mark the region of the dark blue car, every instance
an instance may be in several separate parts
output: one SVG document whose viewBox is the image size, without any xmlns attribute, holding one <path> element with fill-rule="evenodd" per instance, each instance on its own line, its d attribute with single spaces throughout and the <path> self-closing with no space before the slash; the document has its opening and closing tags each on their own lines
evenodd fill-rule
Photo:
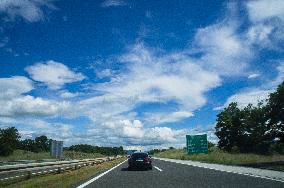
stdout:
<svg viewBox="0 0 284 188">
<path fill-rule="evenodd" d="M 128 168 L 129 170 L 136 169 L 144 169 L 148 170 L 148 169 L 152 170 L 152 160 L 150 156 L 146 153 L 142 152 L 137 152 L 135 153 L 134 153 L 129 157 L 128 162 L 128 166 L 129 164 Z"/>
</svg>

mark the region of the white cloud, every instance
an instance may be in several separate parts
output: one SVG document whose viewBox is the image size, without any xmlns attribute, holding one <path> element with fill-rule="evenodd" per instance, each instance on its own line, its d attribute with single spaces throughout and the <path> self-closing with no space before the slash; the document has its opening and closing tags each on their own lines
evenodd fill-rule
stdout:
<svg viewBox="0 0 284 188">
<path fill-rule="evenodd" d="M 148 137 L 152 139 L 154 143 L 158 141 L 160 141 L 162 144 L 163 142 L 170 143 L 174 143 L 178 141 L 178 136 L 185 136 L 183 131 L 175 131 L 168 127 L 153 127 L 155 128 L 150 128 L 148 131 Z M 156 139 L 156 141 L 153 140 Z"/>
<path fill-rule="evenodd" d="M 84 75 L 80 73 L 77 73 L 71 70 L 65 65 L 61 63 L 53 61 L 54 60 L 50 60 L 45 62 L 40 62 L 28 67 L 27 66 L 25 70 L 29 73 L 33 80 L 37 81 L 42 82 L 46 85 L 51 89 L 58 89 L 63 88 L 64 84 L 76 82 L 85 79 Z"/>
<path fill-rule="evenodd" d="M 275 17 L 277 17 L 283 20 L 284 20 L 284 1 L 282 0 L 260 0 L 256 1 L 248 1 L 246 4 L 248 11 L 250 20 L 253 22 L 256 22 L 261 21 Z"/>
<path fill-rule="evenodd" d="M 110 69 L 105 69 L 101 71 L 96 71 L 96 76 L 99 78 L 111 77 L 113 75 L 113 71 Z"/>
<path fill-rule="evenodd" d="M 201 60 L 201 64 L 208 69 L 217 73 L 221 75 L 229 76 L 236 75 L 242 75 L 246 69 L 249 61 L 252 56 L 251 50 L 249 44 L 247 44 L 246 39 L 241 36 L 243 35 L 237 34 L 238 25 L 232 20 L 229 20 L 203 28 L 199 29 L 196 34 L 195 39 L 195 43 L 199 51 L 203 53 Z"/>
<path fill-rule="evenodd" d="M 240 108 L 244 108 L 245 107 L 249 104 L 251 104 L 255 106 L 260 102 L 265 102 L 264 100 L 268 98 L 269 93 L 273 92 L 273 90 L 266 90 L 252 89 L 254 90 L 245 91 L 238 93 L 229 97 L 224 105 L 225 106 L 215 108 L 215 110 L 220 110 L 227 106 L 232 102 L 237 102 L 237 103 Z"/>
<path fill-rule="evenodd" d="M 2 107 L 0 110 L 0 116 L 10 116 L 14 117 L 21 116 L 59 116 L 70 108 L 70 104 L 67 102 L 58 102 L 49 100 L 45 100 L 39 97 L 36 98 L 28 95 L 29 96 L 19 96 L 15 98 L 8 100 L 0 100 L 0 104 Z"/>
<path fill-rule="evenodd" d="M 20 17 L 29 22 L 35 22 L 43 19 L 44 17 L 44 13 L 42 9 L 43 7 L 47 7 L 53 9 L 55 8 L 53 4 L 52 5 L 52 0 L 4 0 L 0 1 L 0 15 L 1 13 L 6 15 L 8 19 L 14 20 L 16 17 Z"/>
<path fill-rule="evenodd" d="M 128 120 L 123 120 L 119 122 L 122 124 L 123 128 L 122 130 L 123 136 L 134 138 L 140 138 L 140 139 L 144 137 L 144 130 L 141 128 L 143 128 L 142 123 L 138 120 L 134 120 L 133 123 Z"/>
<path fill-rule="evenodd" d="M 29 92 L 33 89 L 33 85 L 32 81 L 25 77 L 21 76 L 16 76 L 9 78 L 0 78 L 0 107 L 1 105 L 0 112 L 0 116 L 8 116 L 12 117 L 25 116 L 39 116 L 58 115 L 62 114 L 62 112 L 67 110 L 71 105 L 67 102 L 59 102 L 48 100 L 43 99 L 39 97 L 35 97 L 28 95 L 24 94 Z"/>
<path fill-rule="evenodd" d="M 270 40 L 270 36 L 272 33 L 274 28 L 273 27 L 273 26 L 266 24 L 258 24 L 249 28 L 247 35 L 248 35 L 249 42 L 253 44 L 255 43 L 260 44 L 262 44 L 262 46 L 270 46 L 271 44 Z"/>
<path fill-rule="evenodd" d="M 38 136 L 45 135 L 49 138 L 59 140 L 63 140 L 64 142 L 64 146 L 66 146 L 75 143 L 71 141 L 75 136 L 73 132 L 73 125 L 60 123 L 50 123 L 46 121 L 34 118 L 33 120 L 29 119 L 18 120 L 17 124 L 21 124 L 18 126 L 21 126 L 21 130 L 19 131 L 23 139 L 26 138 L 34 138 Z"/>
<path fill-rule="evenodd" d="M 80 95 L 81 94 L 77 92 L 73 93 L 68 91 L 63 90 L 65 91 L 61 91 L 60 93 L 60 97 L 65 98 L 72 98 Z"/>
<path fill-rule="evenodd" d="M 256 73 L 252 74 L 251 73 L 248 77 L 248 79 L 254 79 L 260 76 L 260 74 Z"/>
<path fill-rule="evenodd" d="M 165 146 L 170 145 L 184 145 L 186 130 L 176 130 L 166 127 L 153 127 L 155 125 L 163 123 L 176 122 L 189 117 L 193 116 L 193 111 L 203 106 L 206 102 L 205 92 L 220 85 L 221 81 L 217 73 L 212 73 L 196 63 L 196 61 L 188 56 L 181 53 L 172 53 L 164 54 L 155 49 L 150 49 L 139 43 L 130 47 L 125 54 L 121 55 L 119 59 L 126 66 L 126 70 L 111 76 L 111 82 L 99 83 L 93 85 L 93 89 L 100 94 L 100 95 L 81 100 L 76 106 L 80 107 L 76 112 L 84 114 L 92 120 L 94 125 L 90 125 L 88 129 L 88 138 L 99 140 L 98 135 L 105 139 L 99 141 L 101 145 L 108 144 L 114 144 L 121 143 L 125 145 L 138 145 L 143 146 L 147 145 L 156 146 L 161 145 Z M 159 103 L 163 104 L 163 112 L 158 112 L 147 113 L 147 109 L 144 109 L 145 117 L 137 117 L 134 109 L 140 105 L 148 103 Z M 172 110 L 172 106 L 167 104 L 172 102 L 176 104 L 176 108 Z M 152 121 L 146 121 L 147 117 L 152 117 Z"/>
<path fill-rule="evenodd" d="M 120 6 L 124 6 L 127 4 L 122 0 L 106 0 L 100 5 L 103 7 L 115 7 Z"/>
<path fill-rule="evenodd" d="M 255 106 L 260 102 L 265 102 L 265 99 L 268 99 L 270 93 L 274 92 L 278 85 L 283 82 L 284 78 L 284 62 L 279 62 L 278 67 L 277 65 L 276 69 L 278 72 L 275 78 L 271 80 L 272 79 L 268 80 L 262 84 L 258 87 L 250 87 L 229 97 L 225 103 L 225 104 L 219 107 L 214 108 L 214 110 L 221 110 L 226 107 L 232 102 L 237 102 L 239 107 L 243 108 L 249 104 L 249 103 Z M 252 75 L 253 79 L 256 75 Z"/>
<path fill-rule="evenodd" d="M 151 50 L 141 44 L 136 44 L 126 53 L 120 57 L 120 61 L 124 62 L 128 70 L 115 75 L 110 82 L 95 84 L 93 89 L 102 95 L 92 97 L 79 102 L 79 106 L 83 109 L 89 110 L 81 110 L 96 123 L 100 124 L 110 119 L 117 118 L 116 120 L 128 118 L 125 114 L 132 111 L 141 104 L 150 103 L 164 103 L 167 110 L 167 103 L 173 102 L 177 104 L 177 108 L 174 110 L 169 108 L 167 112 L 158 120 L 161 122 L 174 122 L 192 116 L 192 111 L 201 107 L 206 103 L 206 99 L 204 93 L 216 87 L 220 84 L 220 79 L 218 75 L 205 70 L 188 57 L 181 54 L 159 54 L 152 49 Z M 155 118 L 155 113 L 151 115 Z"/>
<path fill-rule="evenodd" d="M 173 112 L 153 113 L 145 113 L 145 121 L 149 122 L 149 124 L 157 124 L 168 123 L 177 122 L 183 119 L 188 118 L 193 116 L 193 114 L 192 112 L 182 111 L 175 111 L 177 112 Z"/>
<path fill-rule="evenodd" d="M 32 90 L 33 89 L 33 85 L 32 81 L 25 77 L 21 76 L 13 76 L 15 77 L 7 78 L 0 78 L 0 100 L 9 100 L 12 98 L 13 98 L 17 97 L 23 93 L 26 93 Z"/>
<path fill-rule="evenodd" d="M 132 120 L 134 121 L 126 119 L 118 121 L 111 121 L 105 122 L 109 125 L 103 127 L 100 132 L 97 127 L 96 131 L 93 131 L 93 134 L 97 134 L 99 132 L 106 140 L 98 142 L 118 142 L 122 143 L 127 146 L 136 145 L 145 146 L 150 145 L 155 146 L 153 145 L 157 145 L 179 144 L 180 142 L 184 142 L 186 130 L 178 130 L 172 129 L 168 127 L 156 127 L 150 128 L 144 127 L 141 121 L 137 120 Z"/>
<path fill-rule="evenodd" d="M 258 1 L 249 1 L 245 4 L 248 12 L 249 18 L 252 23 L 251 28 L 250 26 L 247 33 L 248 41 L 252 44 L 256 44 L 262 48 L 269 48 L 275 50 L 283 49 L 284 33 L 284 2 L 281 0 L 260 0 Z"/>
<path fill-rule="evenodd" d="M 269 80 L 266 84 L 265 82 L 264 87 L 269 88 L 273 88 L 273 89 L 275 88 L 284 81 L 284 61 L 280 61 L 282 62 L 279 62 L 277 67 L 276 68 L 277 72 L 278 71 L 276 78 L 272 80 Z"/>
</svg>

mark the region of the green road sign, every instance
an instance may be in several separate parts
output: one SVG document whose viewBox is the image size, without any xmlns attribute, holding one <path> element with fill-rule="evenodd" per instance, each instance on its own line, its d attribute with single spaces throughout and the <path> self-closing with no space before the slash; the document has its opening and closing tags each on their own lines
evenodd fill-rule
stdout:
<svg viewBox="0 0 284 188">
<path fill-rule="evenodd" d="M 208 149 L 207 134 L 202 134 L 204 135 L 186 135 L 187 149 L 188 154 L 193 154 L 204 153 L 208 153 Z"/>
</svg>

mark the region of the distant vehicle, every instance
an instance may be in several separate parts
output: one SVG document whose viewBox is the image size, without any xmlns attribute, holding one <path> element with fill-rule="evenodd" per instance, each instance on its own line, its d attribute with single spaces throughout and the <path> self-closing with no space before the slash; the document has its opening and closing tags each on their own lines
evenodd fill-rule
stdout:
<svg viewBox="0 0 284 188">
<path fill-rule="evenodd" d="M 129 170 L 136 169 L 144 169 L 148 170 L 148 169 L 152 170 L 152 160 L 151 158 L 147 153 L 143 152 L 136 152 L 134 153 L 129 157 L 128 162 L 128 166 L 129 164 L 128 168 Z"/>
</svg>

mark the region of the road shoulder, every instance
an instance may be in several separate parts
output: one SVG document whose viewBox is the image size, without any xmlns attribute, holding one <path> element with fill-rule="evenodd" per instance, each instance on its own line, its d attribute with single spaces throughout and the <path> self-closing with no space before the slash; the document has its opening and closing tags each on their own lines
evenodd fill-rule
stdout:
<svg viewBox="0 0 284 188">
<path fill-rule="evenodd" d="M 185 160 L 181 160 L 164 158 L 160 158 L 154 157 L 154 159 L 156 159 L 164 161 L 171 162 L 188 165 L 196 167 L 204 168 L 214 170 L 221 171 L 225 172 L 238 174 L 250 176 L 261 178 L 268 179 L 276 181 L 283 182 L 284 184 L 284 172 L 282 172 L 270 170 L 259 169 L 246 167 L 241 167 L 225 165 L 215 164 L 204 163 L 195 161 Z"/>
</svg>

